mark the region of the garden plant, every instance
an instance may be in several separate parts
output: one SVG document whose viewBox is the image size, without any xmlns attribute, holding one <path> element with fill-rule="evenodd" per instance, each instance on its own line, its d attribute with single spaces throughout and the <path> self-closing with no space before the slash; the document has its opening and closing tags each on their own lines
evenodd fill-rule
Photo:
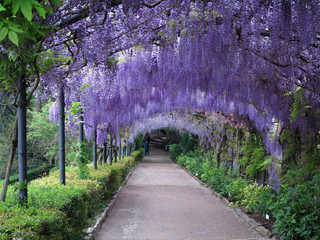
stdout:
<svg viewBox="0 0 320 240">
<path fill-rule="evenodd" d="M 182 133 L 180 144 L 170 146 L 170 156 L 220 193 L 251 211 L 269 215 L 274 224 L 274 231 L 284 239 L 319 239 L 320 109 L 320 78 L 319 74 L 320 38 L 320 0 L 100 0 L 0 0 L 0 132 L 1 222 L 0 232 L 2 238 L 19 238 L 18 230 L 28 238 L 74 239 L 79 236 L 87 215 L 93 215 L 100 200 L 110 194 L 106 183 L 112 182 L 115 190 L 123 176 L 123 162 L 132 151 L 140 149 L 142 137 L 156 129 L 168 129 Z M 46 201 L 49 197 L 60 194 L 66 201 Z M 27 182 L 34 178 L 48 174 L 49 168 L 53 171 L 49 176 Z M 80 217 L 73 217 L 71 209 Z M 48 187 L 40 186 L 47 181 Z M 111 176 L 108 181 L 104 175 Z M 59 219 L 55 225 L 53 219 Z"/>
</svg>

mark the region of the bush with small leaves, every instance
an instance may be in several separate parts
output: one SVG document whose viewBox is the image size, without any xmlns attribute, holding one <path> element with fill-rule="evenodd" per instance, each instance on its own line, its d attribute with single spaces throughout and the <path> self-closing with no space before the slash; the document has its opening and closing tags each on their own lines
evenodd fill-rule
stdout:
<svg viewBox="0 0 320 240">
<path fill-rule="evenodd" d="M 294 240 L 303 239 L 318 240 L 320 237 L 320 203 L 319 199 L 320 193 L 320 175 L 314 177 L 313 181 L 311 181 L 301 184 L 294 188 L 286 185 L 279 188 L 278 193 L 277 200 L 272 208 L 275 220 L 274 227 L 274 231 L 279 233 L 282 235 L 281 240 L 294 239 Z"/>
</svg>

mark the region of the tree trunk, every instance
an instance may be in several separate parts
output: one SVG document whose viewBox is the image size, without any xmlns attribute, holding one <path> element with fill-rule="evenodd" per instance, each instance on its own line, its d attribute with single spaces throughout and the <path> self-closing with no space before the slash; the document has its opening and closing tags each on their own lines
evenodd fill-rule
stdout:
<svg viewBox="0 0 320 240">
<path fill-rule="evenodd" d="M 10 156 L 8 160 L 7 168 L 2 190 L 0 197 L 0 201 L 1 201 L 5 202 L 6 198 L 7 190 L 9 182 L 9 179 L 11 171 L 12 165 L 16 152 L 18 141 L 18 113 L 16 113 L 16 116 L 13 129 L 13 132 L 11 144 L 11 149 Z"/>
</svg>

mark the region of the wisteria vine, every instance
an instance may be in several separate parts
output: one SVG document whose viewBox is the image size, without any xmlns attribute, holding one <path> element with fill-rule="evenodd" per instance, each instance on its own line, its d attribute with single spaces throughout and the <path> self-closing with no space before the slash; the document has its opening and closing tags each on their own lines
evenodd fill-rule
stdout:
<svg viewBox="0 0 320 240">
<path fill-rule="evenodd" d="M 65 61 L 42 73 L 42 78 L 37 96 L 39 100 L 57 96 L 57 89 L 63 86 L 66 93 L 66 103 L 69 108 L 76 102 L 80 102 L 84 116 L 86 136 L 90 139 L 94 130 L 98 131 L 98 141 L 101 145 L 109 133 L 119 134 L 119 130 L 157 114 L 161 114 L 175 110 L 180 113 L 196 110 L 212 113 L 221 112 L 225 115 L 232 115 L 235 120 L 250 129 L 257 129 L 261 134 L 269 152 L 279 154 L 279 147 L 268 140 L 271 132 L 281 132 L 277 129 L 289 129 L 294 134 L 300 134 L 305 142 L 312 141 L 319 133 L 319 104 L 320 100 L 319 61 L 320 5 L 318 1 L 294 0 L 257 1 L 188 1 L 176 0 L 144 1 L 140 0 L 76 1 L 63 1 L 61 8 L 56 8 L 53 14 L 45 19 L 46 24 L 60 27 L 43 40 L 41 51 L 57 56 L 63 56 Z M 58 116 L 53 105 L 50 112 L 54 121 Z M 76 125 L 76 118 L 70 120 L 71 127 Z M 69 21 L 71 15 L 76 17 L 74 22 Z"/>
</svg>

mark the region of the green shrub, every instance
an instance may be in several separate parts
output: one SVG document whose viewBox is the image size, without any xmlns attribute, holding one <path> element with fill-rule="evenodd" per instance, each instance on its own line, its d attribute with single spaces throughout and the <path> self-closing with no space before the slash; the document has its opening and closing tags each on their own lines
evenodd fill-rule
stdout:
<svg viewBox="0 0 320 240">
<path fill-rule="evenodd" d="M 178 155 L 177 159 L 176 159 L 178 164 L 184 167 L 186 167 L 186 156 L 183 154 L 179 155 Z"/>
<path fill-rule="evenodd" d="M 135 161 L 140 161 L 145 155 L 145 150 L 143 148 L 139 148 L 139 149 L 131 153 L 131 156 L 134 157 Z"/>
<path fill-rule="evenodd" d="M 253 212 L 258 212 L 258 208 L 261 198 L 262 193 L 266 191 L 269 191 L 270 187 L 268 186 L 264 186 L 262 185 L 258 186 L 257 182 L 253 181 L 253 182 L 243 189 L 243 199 L 241 202 L 242 205 L 245 206 L 248 211 Z"/>
<path fill-rule="evenodd" d="M 224 196 L 228 196 L 228 193 L 227 186 L 234 180 L 225 174 L 225 170 L 224 170 L 220 168 L 215 168 L 211 171 L 214 173 L 207 181 L 207 183 L 211 185 L 217 192 Z"/>
<path fill-rule="evenodd" d="M 135 139 L 134 141 L 135 143 L 136 148 L 135 151 L 139 150 L 141 147 L 142 149 L 143 141 L 144 136 L 140 133 Z"/>
<path fill-rule="evenodd" d="M 65 186 L 58 182 L 58 178 L 52 178 L 51 176 L 46 178 L 41 179 L 31 182 L 28 187 L 28 205 L 39 208 L 46 208 L 55 209 L 64 212 L 68 218 L 69 230 L 69 238 L 74 239 L 80 239 L 82 236 L 82 230 L 86 225 L 88 215 L 88 207 L 91 202 L 90 200 L 95 199 L 95 197 L 99 197 L 99 193 L 101 189 L 101 185 L 97 181 L 89 180 L 84 181 L 82 180 L 76 180 L 68 179 Z"/>
<path fill-rule="evenodd" d="M 113 195 L 117 189 L 121 186 L 122 180 L 123 182 L 124 178 L 125 167 L 123 163 L 116 162 L 118 163 L 115 163 L 111 166 L 110 167 L 111 171 L 110 176 L 110 181 L 109 179 L 110 185 L 108 192 L 109 196 Z"/>
<path fill-rule="evenodd" d="M 320 204 L 319 200 L 320 192 L 320 176 L 315 176 L 313 180 L 299 185 L 295 188 L 285 185 L 279 188 L 277 200 L 272 208 L 275 217 L 274 230 L 282 235 L 281 239 L 307 239 L 316 240 L 320 238 Z"/>
<path fill-rule="evenodd" d="M 28 208 L 18 206 L 19 198 L 19 184 L 9 186 L 8 190 L 6 203 L 0 203 L 0 239 L 10 239 L 23 237 L 23 239 L 82 239 L 84 234 L 83 231 L 87 223 L 88 218 L 93 216 L 101 206 L 102 202 L 112 195 L 120 186 L 129 170 L 140 160 L 144 157 L 144 149 L 139 149 L 130 156 L 124 158 L 115 163 L 111 166 L 104 165 L 96 169 L 88 165 L 89 176 L 85 179 L 78 179 L 78 172 L 77 167 L 66 167 L 66 185 L 59 184 L 59 170 L 52 171 L 49 176 L 32 181 L 28 185 Z"/>
<path fill-rule="evenodd" d="M 228 198 L 229 196 L 231 200 L 238 202 L 242 200 L 244 196 L 243 192 L 246 187 L 250 184 L 250 182 L 244 178 L 238 177 L 240 178 L 238 178 L 230 183 L 230 184 L 226 186 L 226 190 L 228 193 Z"/>
<path fill-rule="evenodd" d="M 181 138 L 181 142 L 178 144 L 174 144 L 170 146 L 169 151 L 169 156 L 171 159 L 178 160 L 176 159 L 180 156 L 178 155 L 187 154 L 188 152 L 188 155 L 192 154 L 192 152 L 194 152 L 198 145 L 198 140 L 197 138 L 193 136 L 189 136 L 188 134 L 184 134 Z"/>
<path fill-rule="evenodd" d="M 182 147 L 183 148 L 185 153 L 191 152 L 195 151 L 198 145 L 198 138 L 197 138 L 193 135 L 183 134 L 181 138 L 181 142 L 180 143 Z"/>
<path fill-rule="evenodd" d="M 1 223 L 0 228 L 0 239 L 4 240 L 8 240 L 21 238 L 30 240 L 51 239 L 55 240 L 65 239 L 66 234 L 68 230 L 67 228 L 68 224 L 67 222 L 67 218 L 64 213 L 59 211 L 48 209 L 37 209 L 33 207 L 28 208 L 17 206 L 10 206 L 0 201 L 0 219 Z"/>
<path fill-rule="evenodd" d="M 203 174 L 202 167 L 201 159 L 187 156 L 184 156 L 186 162 L 185 163 L 185 167 L 193 173 L 196 177 L 201 178 L 202 174 Z"/>
<path fill-rule="evenodd" d="M 270 219 L 274 221 L 273 209 L 272 211 L 272 209 L 276 201 L 276 197 L 277 198 L 275 190 L 272 188 L 270 187 L 261 192 L 260 196 L 260 200 L 257 205 L 258 213 L 263 216 L 267 216 L 265 215 L 268 214 Z"/>
<path fill-rule="evenodd" d="M 182 145 L 178 144 L 172 144 L 169 149 L 169 157 L 172 159 L 177 160 L 179 156 L 183 154 L 184 152 Z"/>
</svg>

